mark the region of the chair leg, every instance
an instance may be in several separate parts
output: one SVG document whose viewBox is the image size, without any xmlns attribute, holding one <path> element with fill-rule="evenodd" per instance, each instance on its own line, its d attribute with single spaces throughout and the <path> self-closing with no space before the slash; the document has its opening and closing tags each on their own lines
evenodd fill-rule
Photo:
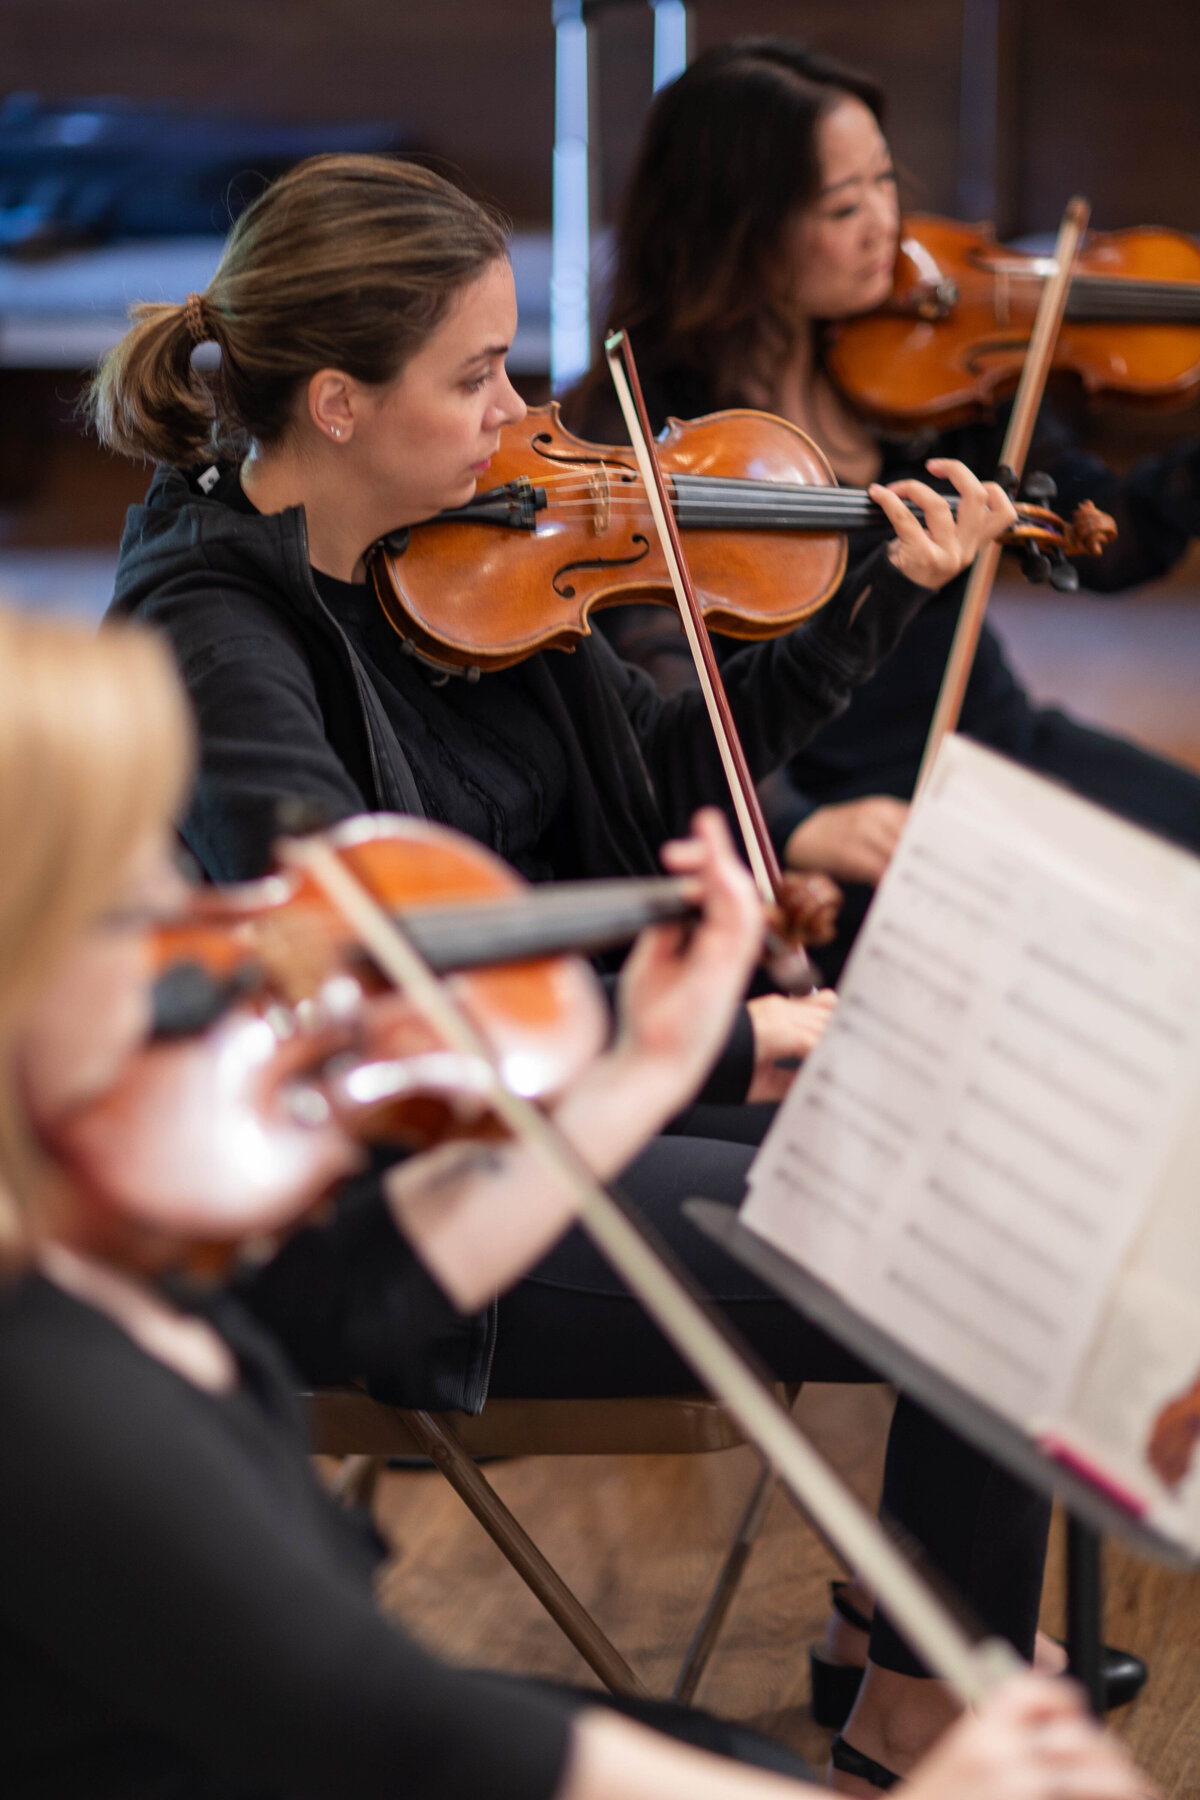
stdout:
<svg viewBox="0 0 1200 1800">
<path fill-rule="evenodd" d="M 741 1580 L 752 1549 L 762 1529 L 776 1489 L 775 1476 L 763 1466 L 704 1613 L 693 1636 L 672 1693 L 672 1699 L 687 1706 L 691 1704 Z"/>
<path fill-rule="evenodd" d="M 687 1706 L 691 1704 L 738 1588 L 747 1563 L 767 1517 L 777 1484 L 772 1471 L 763 1465 L 704 1613 L 693 1636 L 672 1693 L 672 1699 Z M 800 1392 L 801 1384 L 776 1383 L 776 1398 L 790 1413 Z"/>
<path fill-rule="evenodd" d="M 414 1438 L 459 1495 L 558 1626 L 611 1692 L 647 1697 L 647 1689 L 517 1521 L 443 1422 L 434 1415 L 423 1411 L 405 1411 L 404 1419 Z"/>
</svg>

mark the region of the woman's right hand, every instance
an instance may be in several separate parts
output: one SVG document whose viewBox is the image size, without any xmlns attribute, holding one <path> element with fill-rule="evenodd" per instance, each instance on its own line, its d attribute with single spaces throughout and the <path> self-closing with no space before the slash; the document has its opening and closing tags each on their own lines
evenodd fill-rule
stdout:
<svg viewBox="0 0 1200 1800">
<path fill-rule="evenodd" d="M 1136 1768 L 1119 1742 L 1087 1715 L 1079 1690 L 1061 1679 L 1024 1672 L 999 1686 L 976 1711 L 953 1726 L 903 1785 L 909 1800 L 1142 1800 L 1155 1794 L 1154 1784 Z"/>
</svg>

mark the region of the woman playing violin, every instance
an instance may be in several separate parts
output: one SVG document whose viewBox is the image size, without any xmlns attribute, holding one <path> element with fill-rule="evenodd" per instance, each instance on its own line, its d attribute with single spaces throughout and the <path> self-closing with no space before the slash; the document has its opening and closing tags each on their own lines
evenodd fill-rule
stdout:
<svg viewBox="0 0 1200 1800">
<path fill-rule="evenodd" d="M 784 39 L 752 39 L 709 50 L 655 100 L 618 223 L 610 322 L 628 328 L 637 349 L 652 424 L 747 404 L 783 416 L 815 438 L 842 482 L 856 486 L 942 472 L 926 462 L 931 447 L 986 474 L 995 469 L 1001 432 L 989 424 L 919 441 L 883 438 L 834 385 L 822 355 L 828 324 L 878 308 L 890 294 L 900 221 L 894 166 L 881 126 L 884 98 L 874 82 Z M 894 654 L 790 765 L 790 780 L 771 791 L 772 826 L 791 867 L 823 869 L 857 888 L 845 910 L 839 943 L 822 960 L 834 975 L 903 826 L 961 598 L 961 584 L 951 583 L 923 611 Z M 1031 702 L 1008 665 L 998 637 L 985 628 L 963 710 L 962 730 L 1180 842 L 1200 848 L 1200 779 L 1170 762 Z M 1070 444 L 1061 427 L 1045 416 L 1029 464 L 1054 475 L 1062 513 L 1088 496 L 1118 521 L 1118 540 L 1104 556 L 1077 564 L 1083 582 L 1107 591 L 1157 577 L 1176 561 L 1200 526 L 1200 453 L 1194 444 L 1142 464 L 1121 480 Z M 620 652 L 651 670 L 665 692 L 690 681 L 690 664 L 669 612 L 642 608 L 603 615 L 603 625 Z M 594 439 L 622 441 L 625 433 L 600 361 L 565 410 L 570 424 Z"/>
<path fill-rule="evenodd" d="M 382 535 L 472 497 L 503 427 L 524 411 L 503 369 L 516 321 L 511 273 L 497 220 L 436 177 L 408 166 L 361 158 L 316 160 L 279 182 L 238 223 L 214 283 L 185 307 L 151 307 L 106 363 L 94 388 L 94 413 L 104 442 L 167 465 L 125 533 L 116 608 L 158 621 L 172 634 L 201 723 L 201 782 L 185 833 L 209 874 L 226 879 L 259 872 L 268 862 L 278 800 L 300 796 L 334 815 L 379 808 L 425 812 L 469 831 L 531 877 L 650 873 L 661 838 L 724 788 L 707 721 L 694 695 L 663 705 L 640 677 L 593 642 L 571 657 L 544 655 L 472 685 L 421 665 L 385 625 L 364 576 L 363 555 Z M 959 470 L 965 510 L 956 523 L 935 504 L 927 530 L 889 495 L 900 537 L 787 648 L 757 648 L 730 664 L 726 677 L 744 746 L 757 773 L 765 773 L 844 705 L 848 693 L 886 654 L 921 601 L 1012 519 L 1002 495 Z M 759 1045 L 751 1097 L 773 1098 L 777 1085 L 770 1050 L 803 1051 L 805 1025 L 788 1046 Z M 211 385 L 190 360 L 199 341 L 215 343 L 222 363 Z"/>
<path fill-rule="evenodd" d="M 404 163 L 350 156 L 303 163 L 241 216 L 211 287 L 184 306 L 148 306 L 99 373 L 94 415 L 106 443 L 164 464 L 126 525 L 114 608 L 168 634 L 198 717 L 200 774 L 183 832 L 207 872 L 218 879 L 258 874 L 269 859 L 279 801 L 299 796 L 333 819 L 375 808 L 427 814 L 466 830 L 533 877 L 651 874 L 662 843 L 724 789 L 707 719 L 693 692 L 665 700 L 599 637 L 469 683 L 407 656 L 364 582 L 363 554 L 379 536 L 471 497 L 504 426 L 523 411 L 503 368 L 517 320 L 503 234 L 494 216 L 434 174 Z M 495 1307 L 460 1317 L 427 1294 L 400 1307 L 370 1182 L 343 1204 L 344 1246 L 337 1259 L 303 1241 L 253 1284 L 256 1310 L 279 1330 L 311 1379 L 365 1375 L 405 1403 L 478 1409 L 486 1396 L 611 1395 L 686 1391 L 692 1377 L 586 1243 L 573 1233 Z M 928 595 L 1013 518 L 1002 492 L 955 466 L 946 471 L 963 498 L 957 520 L 926 487 L 927 526 L 888 494 L 898 532 L 808 626 L 730 659 L 725 679 L 751 767 L 765 774 L 846 703 Z M 1042 1507 L 904 1401 L 895 1414 L 886 1501 L 993 1626 L 1032 1649 L 1046 1524 Z M 758 1119 L 739 1104 L 707 1107 L 713 1136 L 696 1124 L 659 1138 L 623 1172 L 624 1186 L 780 1378 L 867 1379 L 867 1372 L 691 1231 L 678 1212 L 689 1193 L 739 1200 Z M 804 1052 L 813 1012 L 770 994 L 744 1012 L 704 1096 L 723 1103 L 775 1097 L 789 1077 L 776 1063 Z M 221 365 L 212 379 L 192 359 L 200 342 L 215 344 Z"/>
<path fill-rule="evenodd" d="M 370 1796 L 556 1796 L 560 1800 L 786 1800 L 798 1770 L 790 1754 L 736 1728 L 671 1708 L 632 1709 L 690 1742 L 679 1743 L 583 1694 L 440 1666 L 377 1609 L 371 1583 L 382 1549 L 369 1527 L 331 1504 L 311 1473 L 288 1374 L 271 1342 L 238 1306 L 181 1274 L 188 1247 L 165 1216 L 154 1230 L 94 1197 L 84 1172 L 57 1154 L 63 1120 L 107 1091 L 145 1030 L 150 1004 L 149 926 L 181 897 L 167 851 L 171 817 L 187 778 L 190 744 L 183 700 L 160 647 L 144 635 L 0 618 L 0 832 L 7 848 L 0 877 L 0 1387 L 6 1450 L 0 1477 L 1 1790 L 13 1800 L 53 1795 L 367 1800 Z M 617 1041 L 561 1103 L 558 1122 L 601 1173 L 687 1097 L 735 1008 L 760 932 L 755 897 L 719 819 L 710 814 L 672 856 L 702 887 L 702 920 L 684 945 L 671 930 L 648 939 L 629 961 Z M 957 1729 L 910 1785 L 914 1800 L 1135 1800 L 1143 1782 L 1066 1688 L 1025 1675 Z M 514 1145 L 488 1163 L 416 1160 L 393 1173 L 388 1201 L 417 1258 L 466 1306 L 517 1272 L 570 1217 L 570 1204 Z M 314 1153 L 332 1179 L 354 1156 L 334 1131 L 314 1128 Z"/>
</svg>

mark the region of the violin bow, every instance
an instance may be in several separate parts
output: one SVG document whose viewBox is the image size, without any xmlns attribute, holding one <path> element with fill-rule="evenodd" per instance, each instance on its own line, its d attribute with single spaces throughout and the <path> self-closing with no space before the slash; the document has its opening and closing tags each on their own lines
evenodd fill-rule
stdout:
<svg viewBox="0 0 1200 1800">
<path fill-rule="evenodd" d="M 600 1251 L 690 1366 L 703 1386 L 724 1404 L 802 1509 L 845 1560 L 870 1583 L 880 1602 L 922 1659 L 969 1707 L 1021 1663 L 1009 1644 L 993 1638 L 974 1645 L 955 1618 L 811 1445 L 691 1290 L 686 1278 L 654 1247 L 623 1201 L 599 1183 L 555 1124 L 530 1101 L 503 1084 L 491 1050 L 454 997 L 428 967 L 408 937 L 326 841 L 319 837 L 290 840 L 279 846 L 280 860 L 306 872 L 347 922 L 383 972 L 431 1024 L 448 1048 L 490 1066 L 493 1084 L 489 1099 L 503 1122 L 569 1182 L 578 1202 L 580 1222 Z"/>
<path fill-rule="evenodd" d="M 605 353 L 638 465 L 719 751 L 750 866 L 764 905 L 777 906 L 781 899 L 782 873 L 741 743 L 686 558 L 650 428 L 640 382 L 627 332 L 618 331 L 605 338 Z"/>
<path fill-rule="evenodd" d="M 1000 456 L 1000 464 L 1021 477 L 1065 312 L 1074 269 L 1090 215 L 1089 201 L 1077 196 L 1069 201 L 1062 218 L 1054 252 L 1055 270 L 1042 289 L 1028 348 Z M 957 727 L 1001 553 L 999 543 L 986 544 L 973 563 L 919 769 L 914 798 L 920 797 L 945 736 Z"/>
</svg>

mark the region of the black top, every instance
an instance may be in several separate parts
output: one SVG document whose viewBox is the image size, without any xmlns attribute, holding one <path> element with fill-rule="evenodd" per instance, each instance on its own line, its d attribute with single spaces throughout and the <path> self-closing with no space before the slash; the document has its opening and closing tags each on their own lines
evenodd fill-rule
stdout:
<svg viewBox="0 0 1200 1800">
<path fill-rule="evenodd" d="M 169 635 L 196 709 L 202 744 L 198 788 L 184 833 L 206 871 L 219 880 L 253 876 L 268 866 L 278 800 L 298 794 L 337 817 L 378 808 L 425 813 L 470 830 L 528 871 L 566 878 L 657 873 L 657 848 L 704 802 L 727 803 L 720 762 L 698 691 L 664 700 L 644 674 L 621 661 L 598 635 L 571 653 L 543 651 L 513 671 L 446 681 L 409 657 L 364 594 L 326 604 L 311 578 L 302 508 L 263 516 L 239 511 L 236 471 L 158 471 L 144 506 L 131 508 L 122 542 L 113 611 L 153 622 Z M 785 637 L 734 653 L 725 666 L 726 685 L 750 766 L 757 775 L 779 765 L 837 713 L 892 647 L 926 595 L 875 554 L 856 567 L 840 593 L 814 620 Z M 517 826 L 486 792 L 496 778 L 512 800 Z M 869 586 L 870 594 L 852 619 L 853 605 Z"/>
<path fill-rule="evenodd" d="M 965 574 L 936 593 L 879 671 L 853 694 L 847 708 L 790 761 L 787 781 L 772 784 L 769 809 L 773 836 L 781 845 L 805 816 L 826 801 L 887 792 L 907 798 L 913 789 L 965 589 Z M 1052 409 L 1044 407 L 1026 467 L 1051 473 L 1059 492 L 1049 504 L 1067 519 L 1081 500 L 1090 499 L 1116 519 L 1119 537 L 1100 558 L 1080 557 L 1074 562 L 1083 586 L 1111 592 L 1161 576 L 1184 554 L 1190 537 L 1200 533 L 1200 445 L 1194 442 L 1140 462 L 1123 478 L 1080 449 Z M 1035 718 L 1029 698 L 1008 663 L 1000 638 L 985 622 L 961 712 L 961 730 L 1004 753 L 1028 759 Z M 913 476 L 949 491 L 949 484 L 933 481 L 923 464 L 931 456 L 956 458 L 987 479 L 995 472 L 1003 434 L 1004 413 L 998 420 L 904 439 L 880 437 L 882 483 Z M 687 648 L 668 610 L 639 607 L 606 611 L 599 622 L 621 655 L 650 670 L 665 691 L 675 691 L 694 680 Z M 645 397 L 653 429 L 662 429 L 668 417 L 695 418 L 715 409 L 710 379 L 698 371 L 678 368 L 643 378 Z M 621 415 L 605 395 L 587 416 L 571 416 L 572 427 L 599 441 L 624 441 Z M 721 658 L 736 652 L 736 640 L 716 638 Z M 859 533 L 860 555 L 872 537 Z"/>
<path fill-rule="evenodd" d="M 250 507 L 233 468 L 157 472 L 144 506 L 130 509 L 121 549 L 112 612 L 152 623 L 168 634 L 194 705 L 200 733 L 200 772 L 184 835 L 208 875 L 225 880 L 255 876 L 270 865 L 280 802 L 298 796 L 332 820 L 379 809 L 427 815 L 471 833 L 530 877 L 643 876 L 659 872 L 658 849 L 667 837 L 684 833 L 698 804 L 730 804 L 716 744 L 698 690 L 663 700 L 651 680 L 593 634 L 571 654 L 551 650 L 474 682 L 441 674 L 409 655 L 365 587 L 313 578 L 302 508 L 263 516 Z M 873 551 L 856 565 L 838 594 L 812 622 L 779 639 L 729 656 L 725 683 L 750 767 L 758 775 L 777 767 L 838 711 L 894 644 L 927 595 Z M 753 1065 L 753 1033 L 744 1009 L 701 1098 L 734 1105 L 745 1097 Z"/>
<path fill-rule="evenodd" d="M 560 817 L 567 797 L 568 761 L 539 701 L 536 673 L 527 662 L 492 674 L 479 684 L 435 672 L 402 653 L 403 645 L 387 621 L 369 584 L 348 583 L 313 569 L 315 591 L 351 641 L 365 654 L 383 710 L 405 749 L 425 813 L 444 817 L 439 794 L 452 789 L 456 796 L 455 827 L 491 847 L 530 880 L 553 879 L 556 861 L 542 843 Z M 252 516 L 258 512 L 238 482 L 228 482 L 222 490 L 235 508 Z"/>
<path fill-rule="evenodd" d="M 312 1476 L 291 1381 L 270 1344 L 228 1299 L 203 1305 L 238 1357 L 241 1385 L 227 1396 L 204 1392 L 141 1350 L 113 1321 L 35 1274 L 0 1290 L 0 1415 L 5 1425 L 0 1472 L 0 1793 L 15 1800 L 375 1800 L 550 1796 L 561 1778 L 574 1699 L 443 1667 L 410 1642 L 374 1605 L 371 1585 L 382 1547 L 367 1523 L 332 1503 Z"/>
</svg>

